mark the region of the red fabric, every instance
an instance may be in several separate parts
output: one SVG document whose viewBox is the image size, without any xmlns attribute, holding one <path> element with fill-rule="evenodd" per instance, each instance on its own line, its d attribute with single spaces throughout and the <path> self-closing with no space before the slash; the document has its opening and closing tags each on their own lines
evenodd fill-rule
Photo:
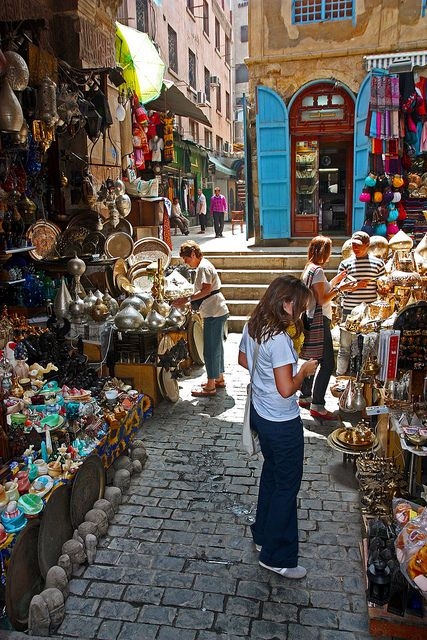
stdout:
<svg viewBox="0 0 427 640">
<path fill-rule="evenodd" d="M 172 251 L 172 244 L 171 233 L 170 220 L 166 210 L 166 208 L 164 208 L 163 219 L 163 226 L 162 230 L 163 240 L 169 247 Z"/>
</svg>

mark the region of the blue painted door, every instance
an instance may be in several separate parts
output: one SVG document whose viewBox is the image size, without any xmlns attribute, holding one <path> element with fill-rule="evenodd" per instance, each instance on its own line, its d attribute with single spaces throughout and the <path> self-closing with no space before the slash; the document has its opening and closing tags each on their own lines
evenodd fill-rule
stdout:
<svg viewBox="0 0 427 640">
<path fill-rule="evenodd" d="M 365 135 L 365 127 L 367 119 L 370 95 L 370 87 L 371 73 L 369 73 L 362 83 L 357 98 L 355 112 L 354 143 L 354 153 L 353 206 L 352 231 L 360 230 L 363 225 L 365 216 L 365 204 L 359 200 L 359 196 L 364 186 L 364 181 L 368 173 L 369 163 L 370 138 Z"/>
<path fill-rule="evenodd" d="M 290 229 L 290 163 L 288 114 L 286 106 L 278 94 L 266 87 L 257 86 L 257 111 L 256 122 L 258 179 L 259 185 L 260 235 L 262 239 L 289 238 L 291 234 Z"/>
</svg>

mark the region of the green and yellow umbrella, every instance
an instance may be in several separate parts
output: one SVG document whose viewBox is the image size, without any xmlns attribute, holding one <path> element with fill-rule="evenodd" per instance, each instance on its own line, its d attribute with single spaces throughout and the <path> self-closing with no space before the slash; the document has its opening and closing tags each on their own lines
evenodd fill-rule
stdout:
<svg viewBox="0 0 427 640">
<path fill-rule="evenodd" d="M 128 88 L 134 90 L 143 104 L 158 97 L 162 88 L 165 64 L 159 55 L 157 50 L 147 34 L 132 28 L 116 22 L 116 59 L 118 64 L 123 70 L 123 74 Z"/>
</svg>

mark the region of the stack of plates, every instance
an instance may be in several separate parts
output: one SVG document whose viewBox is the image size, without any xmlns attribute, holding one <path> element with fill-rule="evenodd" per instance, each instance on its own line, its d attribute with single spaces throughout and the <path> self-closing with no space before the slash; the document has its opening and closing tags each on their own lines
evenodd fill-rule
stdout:
<svg viewBox="0 0 427 640">
<path fill-rule="evenodd" d="M 331 446 L 337 450 L 341 451 L 344 453 L 355 454 L 378 448 L 379 444 L 378 440 L 374 434 L 372 434 L 371 442 L 361 443 L 357 443 L 357 438 L 355 438 L 353 443 L 347 442 L 346 437 L 349 435 L 344 432 L 348 431 L 344 427 L 340 427 L 331 433 L 328 437 L 328 441 Z"/>
</svg>

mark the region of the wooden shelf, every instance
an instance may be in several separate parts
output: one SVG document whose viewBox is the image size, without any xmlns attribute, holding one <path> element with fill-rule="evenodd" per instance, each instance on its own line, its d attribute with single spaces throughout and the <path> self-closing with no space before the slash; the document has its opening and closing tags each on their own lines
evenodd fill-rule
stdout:
<svg viewBox="0 0 427 640">
<path fill-rule="evenodd" d="M 28 246 L 26 247 L 16 248 L 5 250 L 3 253 L 8 255 L 11 254 L 21 253 L 36 249 L 36 247 L 34 246 Z"/>
</svg>

